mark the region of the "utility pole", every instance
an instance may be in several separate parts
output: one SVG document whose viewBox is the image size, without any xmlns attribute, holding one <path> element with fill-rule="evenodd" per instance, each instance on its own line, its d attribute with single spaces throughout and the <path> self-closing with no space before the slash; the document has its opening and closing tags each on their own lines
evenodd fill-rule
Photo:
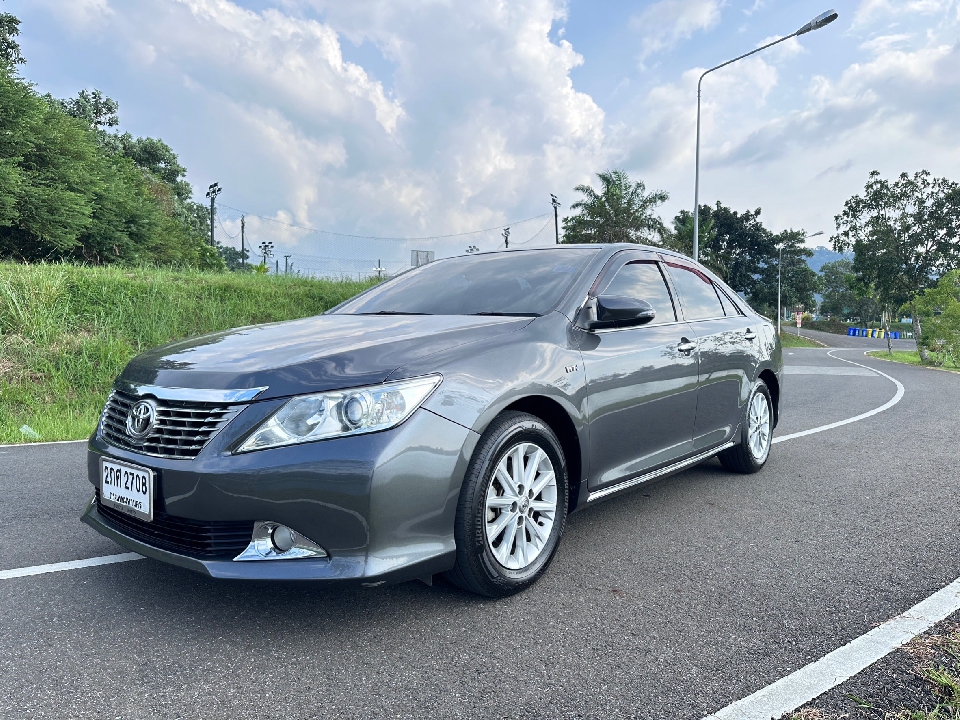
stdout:
<svg viewBox="0 0 960 720">
<path fill-rule="evenodd" d="M 222 190 L 218 183 L 214 183 L 209 186 L 206 197 L 210 199 L 210 242 L 211 246 L 215 246 L 214 228 L 215 216 L 215 200 Z"/>
<path fill-rule="evenodd" d="M 555 232 L 556 244 L 559 244 L 559 237 L 558 214 L 558 208 L 560 207 L 560 203 L 555 195 L 551 193 L 551 204 L 554 210 L 555 222 Z"/>
<path fill-rule="evenodd" d="M 507 249 L 509 248 L 509 244 L 510 228 L 508 227 L 503 230 L 502 236 L 504 237 L 505 247 Z"/>
<path fill-rule="evenodd" d="M 288 254 L 284 255 L 285 263 L 285 275 L 290 273 L 289 272 L 289 258 L 293 256 Z"/>
<path fill-rule="evenodd" d="M 241 216 L 241 258 L 241 268 L 245 268 L 245 216 Z"/>
</svg>

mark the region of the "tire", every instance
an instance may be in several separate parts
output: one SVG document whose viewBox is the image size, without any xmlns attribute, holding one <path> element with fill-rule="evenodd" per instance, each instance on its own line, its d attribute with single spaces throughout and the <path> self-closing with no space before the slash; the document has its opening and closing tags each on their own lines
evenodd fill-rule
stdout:
<svg viewBox="0 0 960 720">
<path fill-rule="evenodd" d="M 771 395 L 767 386 L 761 379 L 755 383 L 745 408 L 741 426 L 741 437 L 736 445 L 718 454 L 718 458 L 725 470 L 745 474 L 755 473 L 762 469 L 769 457 L 772 443 L 773 415 Z M 759 431 L 759 436 L 753 433 Z"/>
<path fill-rule="evenodd" d="M 553 557 L 563 531 L 567 514 L 568 478 L 561 446 L 552 430 L 536 416 L 509 410 L 496 418 L 483 434 L 474 452 L 461 489 L 454 528 L 457 551 L 456 566 L 444 576 L 462 589 L 487 597 L 505 597 L 526 589 L 544 573 Z M 532 487 L 521 487 L 525 478 Z"/>
</svg>

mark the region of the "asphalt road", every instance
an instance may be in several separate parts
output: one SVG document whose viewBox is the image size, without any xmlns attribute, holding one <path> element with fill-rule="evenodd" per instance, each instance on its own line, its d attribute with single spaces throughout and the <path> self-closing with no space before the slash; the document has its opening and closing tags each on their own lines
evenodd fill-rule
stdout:
<svg viewBox="0 0 960 720">
<path fill-rule="evenodd" d="M 531 591 L 503 601 L 481 600 L 444 585 L 408 584 L 378 589 L 334 590 L 310 586 L 224 583 L 147 560 L 0 581 L 0 718 L 240 718 L 373 717 L 700 718 L 842 645 L 960 576 L 960 475 L 956 439 L 960 424 L 960 375 L 865 359 L 858 350 L 836 353 L 894 376 L 906 387 L 900 404 L 865 420 L 775 445 L 766 469 L 752 477 L 726 474 L 715 460 L 572 515 L 554 565 Z M 76 519 L 89 496 L 82 445 L 0 448 L 0 569 L 121 552 Z M 845 374 L 851 367 L 817 350 L 789 350 L 780 437 L 882 406 L 895 394 L 894 383 L 876 374 Z"/>
</svg>

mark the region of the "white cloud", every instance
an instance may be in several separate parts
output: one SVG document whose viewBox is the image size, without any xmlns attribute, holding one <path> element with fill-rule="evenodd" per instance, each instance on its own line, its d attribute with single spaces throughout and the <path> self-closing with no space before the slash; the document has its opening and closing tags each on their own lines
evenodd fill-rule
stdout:
<svg viewBox="0 0 960 720">
<path fill-rule="evenodd" d="M 708 30 L 719 24 L 723 0 L 659 0 L 631 19 L 631 25 L 642 37 L 642 49 L 640 55 L 641 64 L 653 54 L 675 47 L 681 40 L 690 39 L 696 31 Z"/>
</svg>

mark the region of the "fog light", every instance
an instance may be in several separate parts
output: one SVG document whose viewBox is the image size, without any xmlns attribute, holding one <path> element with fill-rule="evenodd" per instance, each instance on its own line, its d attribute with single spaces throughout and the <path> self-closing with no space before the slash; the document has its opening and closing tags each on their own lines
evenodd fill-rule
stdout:
<svg viewBox="0 0 960 720">
<path fill-rule="evenodd" d="M 270 537 L 272 545 L 276 552 L 281 553 L 285 553 L 294 547 L 296 540 L 294 532 L 285 526 L 277 525 L 271 532 Z"/>
<path fill-rule="evenodd" d="M 267 560 L 327 557 L 326 551 L 316 543 L 288 527 L 272 521 L 258 521 L 254 525 L 251 541 L 245 550 L 233 560 L 238 561 Z"/>
</svg>

